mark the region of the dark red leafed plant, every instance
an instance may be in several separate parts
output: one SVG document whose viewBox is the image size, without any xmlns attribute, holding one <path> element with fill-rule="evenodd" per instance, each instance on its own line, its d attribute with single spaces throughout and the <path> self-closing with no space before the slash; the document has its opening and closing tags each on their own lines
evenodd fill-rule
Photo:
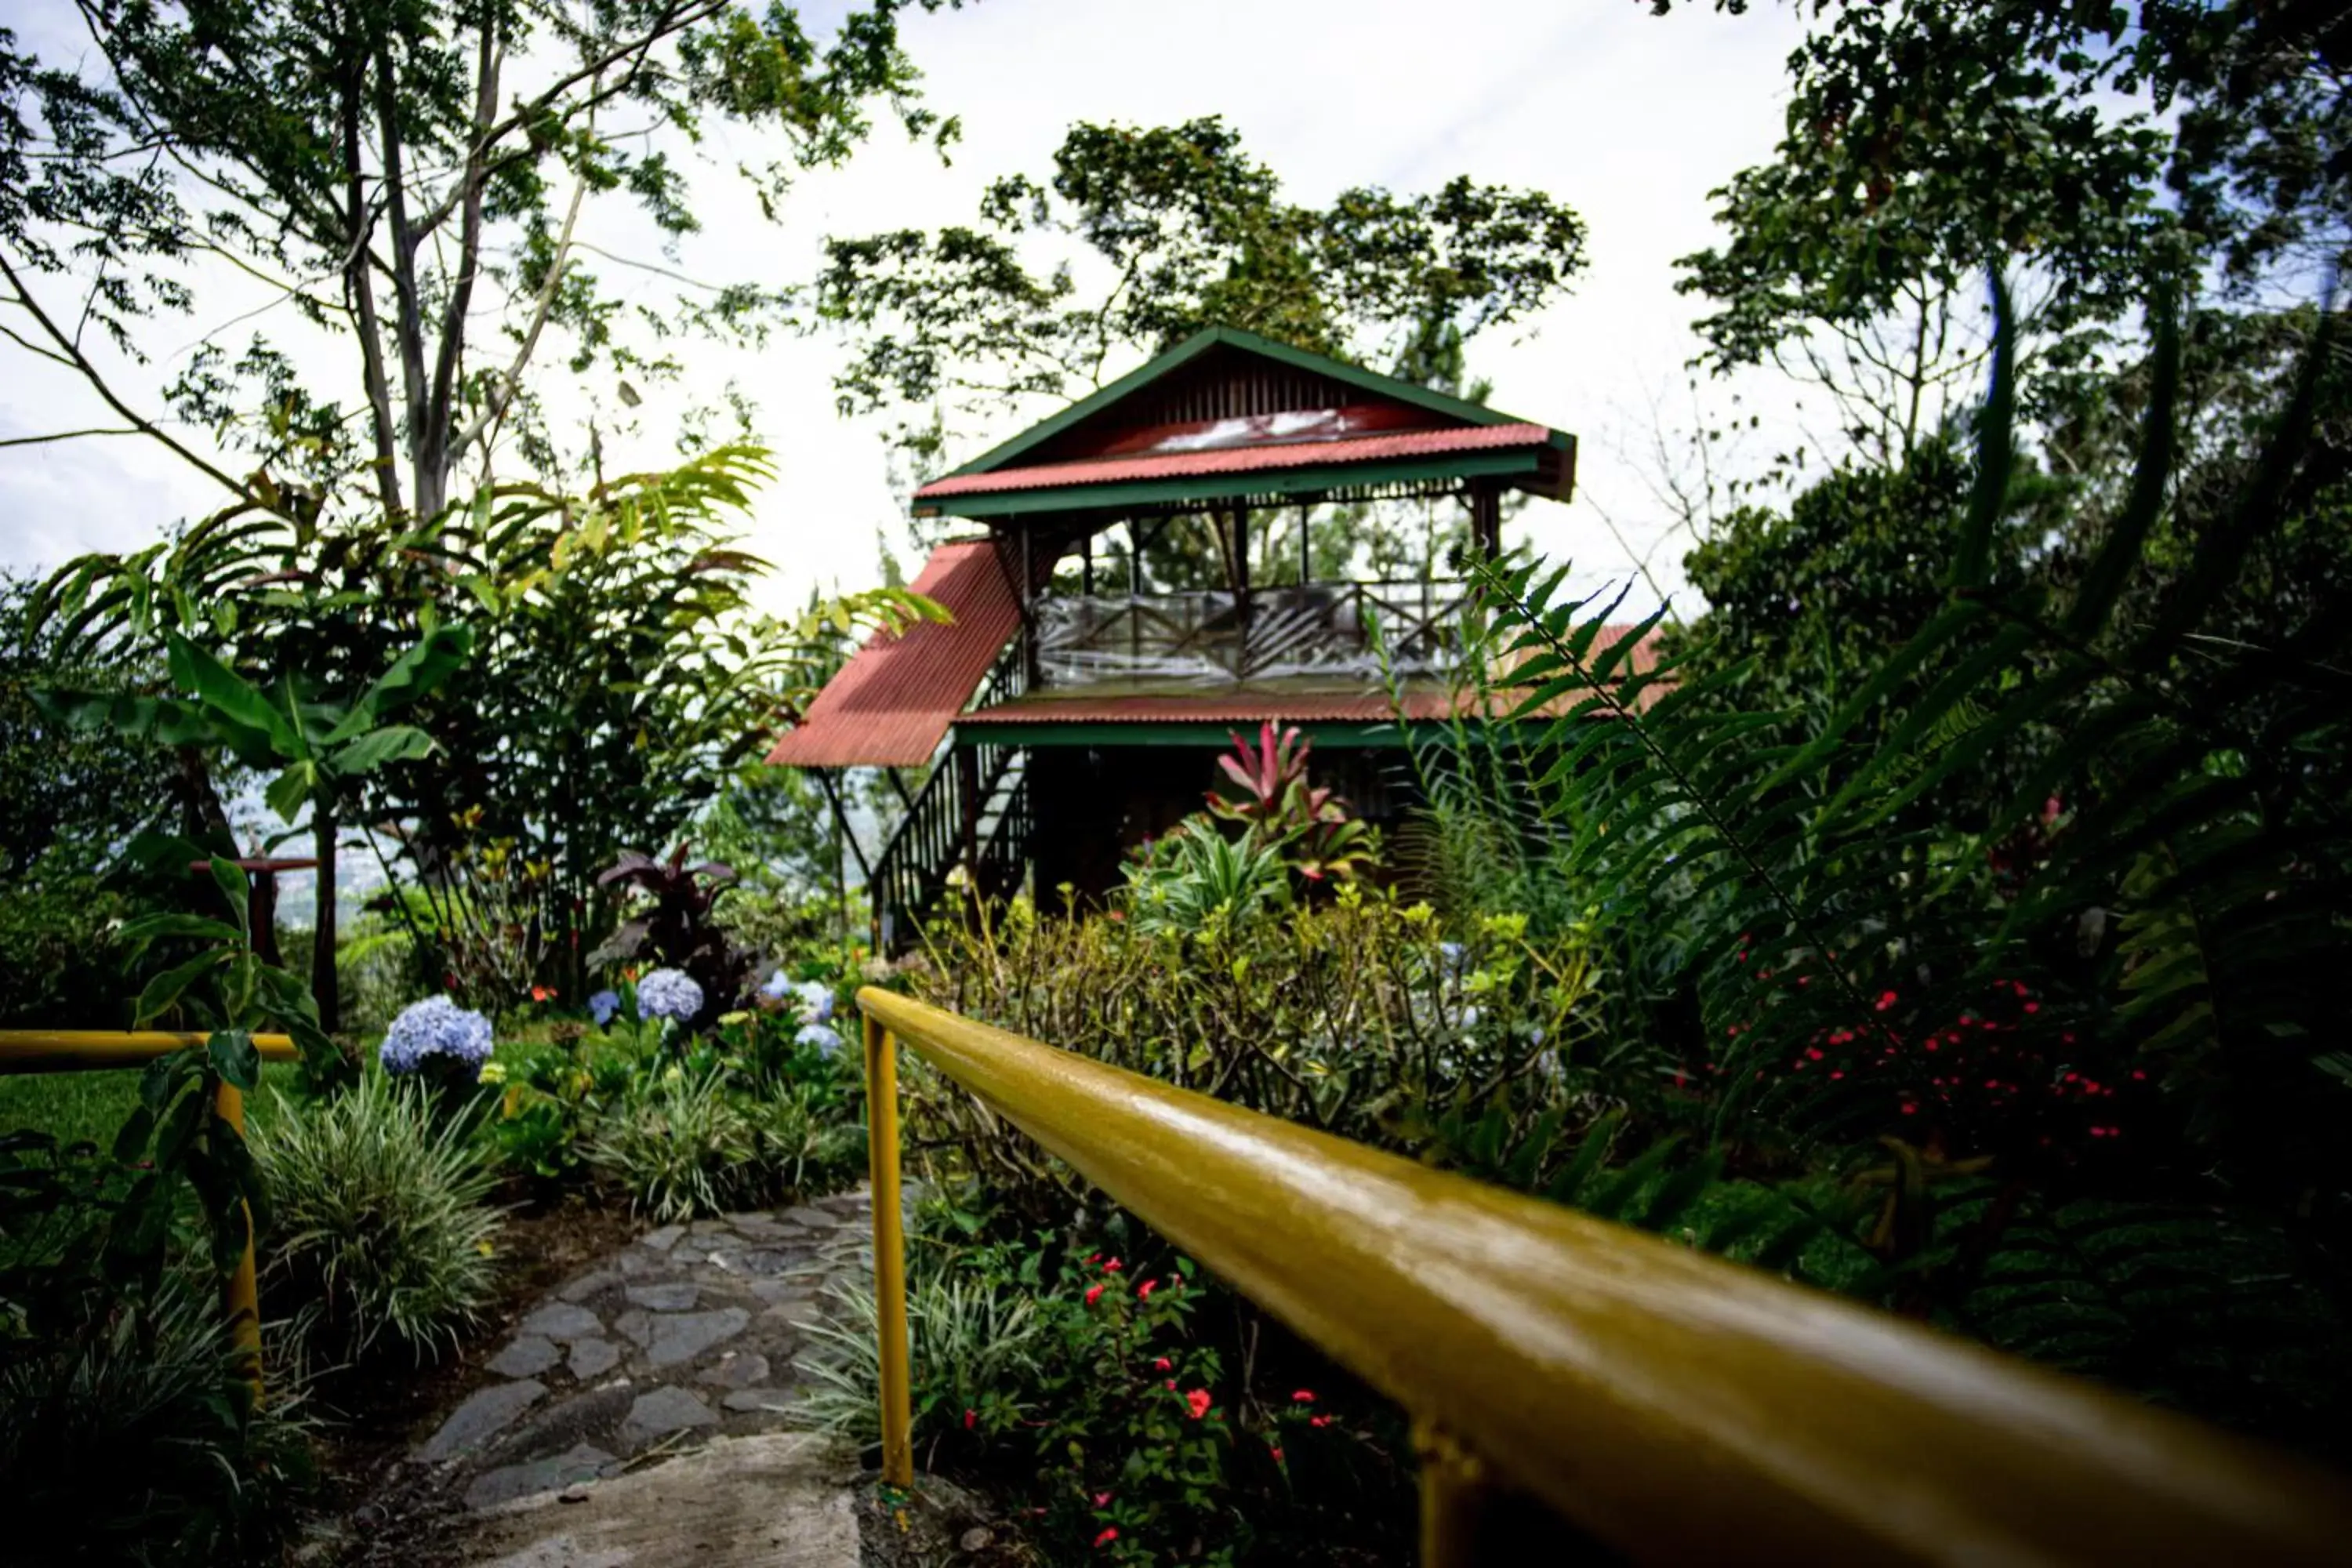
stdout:
<svg viewBox="0 0 2352 1568">
<path fill-rule="evenodd" d="M 1221 771 L 1237 795 L 1213 789 L 1207 796 L 1211 812 L 1279 849 L 1287 864 L 1311 881 L 1351 877 L 1358 866 L 1372 858 L 1375 845 L 1369 826 L 1354 817 L 1328 787 L 1316 788 L 1307 782 L 1307 759 L 1313 746 L 1294 725 L 1278 731 L 1271 720 L 1263 722 L 1257 746 L 1232 733 L 1234 752 L 1218 759 Z"/>
<path fill-rule="evenodd" d="M 635 850 L 624 851 L 617 861 L 597 877 L 599 886 L 622 888 L 625 920 L 589 957 L 591 965 L 651 960 L 683 970 L 701 986 L 705 999 L 704 1020 L 734 1007 L 749 982 L 754 955 L 738 947 L 711 918 L 718 898 L 736 879 L 732 868 L 719 862 L 687 863 L 690 847 L 682 841 L 666 858 L 656 859 Z"/>
</svg>

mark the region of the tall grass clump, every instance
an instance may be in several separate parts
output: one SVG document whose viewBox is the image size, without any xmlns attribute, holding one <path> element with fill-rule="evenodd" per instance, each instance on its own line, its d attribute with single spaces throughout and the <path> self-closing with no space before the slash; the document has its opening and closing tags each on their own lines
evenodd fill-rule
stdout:
<svg viewBox="0 0 2352 1568">
<path fill-rule="evenodd" d="M 266 1307 L 289 1315 L 310 1356 L 326 1365 L 348 1364 L 394 1349 L 423 1362 L 454 1342 L 492 1299 L 499 1214 L 488 1202 L 496 1177 L 481 1151 L 465 1137 L 459 1123 L 437 1117 L 425 1094 L 372 1071 L 339 1098 L 319 1106 L 279 1101 L 277 1118 L 255 1131 L 250 1146 L 269 1198 L 270 1215 L 259 1252 Z"/>
</svg>

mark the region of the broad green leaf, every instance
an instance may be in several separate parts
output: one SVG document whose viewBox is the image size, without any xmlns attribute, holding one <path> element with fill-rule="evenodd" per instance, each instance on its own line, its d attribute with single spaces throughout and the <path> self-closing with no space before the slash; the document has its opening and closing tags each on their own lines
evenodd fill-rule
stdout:
<svg viewBox="0 0 2352 1568">
<path fill-rule="evenodd" d="M 142 991 L 134 1010 L 133 1026 L 143 1026 L 171 1009 L 185 991 L 210 972 L 219 967 L 228 955 L 225 951 L 214 951 L 169 970 L 152 979 Z"/>
<path fill-rule="evenodd" d="M 303 805 L 310 796 L 316 783 L 316 763 L 304 760 L 288 767 L 272 781 L 265 793 L 265 803 L 284 821 L 292 826 L 300 814 Z"/>
<path fill-rule="evenodd" d="M 152 942 L 168 938 L 198 938 L 216 942 L 241 943 L 244 934 L 238 928 L 207 917 L 180 913 L 165 913 L 140 917 L 125 923 L 117 933 L 118 940 L 134 952 Z"/>
<path fill-rule="evenodd" d="M 301 743 L 289 714 L 280 712 L 268 698 L 241 679 L 208 652 L 173 632 L 166 636 L 167 658 L 173 682 L 237 726 L 266 735 L 282 756 L 300 755 Z"/>
<path fill-rule="evenodd" d="M 207 1047 L 212 1063 L 223 1079 L 241 1090 L 250 1091 L 257 1086 L 260 1059 L 248 1032 L 239 1029 L 215 1031 L 208 1039 Z"/>
<path fill-rule="evenodd" d="M 385 763 L 423 758 L 435 751 L 435 743 L 429 734 L 416 727 L 394 725 L 374 731 L 349 742 L 333 758 L 338 771 L 347 775 L 363 774 Z"/>
<path fill-rule="evenodd" d="M 143 1156 L 154 1131 L 154 1115 L 145 1105 L 135 1107 L 119 1130 L 112 1147 L 112 1156 L 119 1164 L 131 1165 Z"/>
<path fill-rule="evenodd" d="M 471 627 L 460 622 L 438 626 L 395 660 L 323 740 L 323 746 L 338 746 L 372 727 L 383 713 L 429 694 L 466 664 L 471 655 L 473 637 Z"/>
<path fill-rule="evenodd" d="M 244 869 L 231 858 L 215 854 L 209 858 L 210 876 L 235 914 L 241 933 L 246 941 L 250 941 L 249 881 Z"/>
</svg>

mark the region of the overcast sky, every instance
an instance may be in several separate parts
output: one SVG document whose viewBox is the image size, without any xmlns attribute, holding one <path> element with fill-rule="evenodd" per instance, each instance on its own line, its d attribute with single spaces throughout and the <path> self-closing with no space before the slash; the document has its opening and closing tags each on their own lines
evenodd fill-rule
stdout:
<svg viewBox="0 0 2352 1568">
<path fill-rule="evenodd" d="M 905 33 L 933 108 L 961 116 L 966 134 L 950 166 L 887 129 L 844 170 L 805 177 L 774 228 L 750 216 L 729 173 L 737 160 L 773 155 L 746 138 L 715 143 L 702 207 L 709 230 L 690 243 L 677 265 L 713 277 L 742 276 L 747 257 L 773 282 L 808 277 L 823 236 L 971 220 L 981 187 L 1004 173 L 1044 173 L 1068 124 L 1082 119 L 1151 125 L 1222 113 L 1298 201 L 1319 203 L 1350 184 L 1425 192 L 1455 174 L 1540 189 L 1573 206 L 1588 223 L 1591 266 L 1571 297 L 1533 322 L 1475 342 L 1471 369 L 1495 381 L 1495 405 L 1581 437 L 1580 495 L 1566 508 L 1536 502 L 1524 518 L 1541 549 L 1574 559 L 1583 583 L 1626 575 L 1643 553 L 1667 592 L 1679 591 L 1681 540 L 1659 541 L 1669 513 L 1652 493 L 1654 424 L 1687 425 L 1691 401 L 1683 385 L 1696 303 L 1674 292 L 1673 258 L 1710 242 L 1708 190 L 1771 151 L 1784 106 L 1782 66 L 1799 26 L 1784 6 L 1730 19 L 1696 5 L 1654 19 L 1642 0 L 984 0 L 960 12 L 908 18 Z M 876 534 L 904 540 L 879 426 L 837 419 L 829 381 L 838 344 L 782 338 L 756 354 L 693 350 L 697 383 L 737 379 L 759 405 L 758 437 L 776 450 L 782 471 L 751 522 L 751 545 L 780 567 L 767 596 L 779 606 L 803 599 L 812 583 L 854 588 L 876 579 Z M 133 438 L 0 449 L 0 567 L 48 567 L 83 550 L 135 548 L 173 520 L 215 504 L 205 482 Z M 109 422 L 93 399 L 0 342 L 0 437 Z M 153 331 L 154 384 L 187 346 L 247 306 L 227 293 Z M 0 0 L 0 13 L 27 44 L 76 46 L 78 24 L 59 0 Z M 1768 420 L 1763 444 L 1797 418 L 1785 387 L 1759 379 L 1742 389 Z M 632 285 L 658 300 L 670 287 L 650 278 Z M 1009 420 L 958 460 L 1018 426 Z M 1728 389 L 1705 394 L 1722 411 Z"/>
</svg>

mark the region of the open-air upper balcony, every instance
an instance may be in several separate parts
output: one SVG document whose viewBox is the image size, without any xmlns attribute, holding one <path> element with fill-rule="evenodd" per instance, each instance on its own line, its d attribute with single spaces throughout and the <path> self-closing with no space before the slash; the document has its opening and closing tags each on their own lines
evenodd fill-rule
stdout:
<svg viewBox="0 0 2352 1568">
<path fill-rule="evenodd" d="M 1459 580 L 1316 582 L 1256 587 L 1243 595 L 1229 589 L 1116 594 L 1042 594 L 1031 606 L 1029 677 L 1034 689 L 1200 690 L 1205 687 L 1295 685 L 1442 678 L 1458 655 L 1456 626 L 1468 590 Z"/>
</svg>

